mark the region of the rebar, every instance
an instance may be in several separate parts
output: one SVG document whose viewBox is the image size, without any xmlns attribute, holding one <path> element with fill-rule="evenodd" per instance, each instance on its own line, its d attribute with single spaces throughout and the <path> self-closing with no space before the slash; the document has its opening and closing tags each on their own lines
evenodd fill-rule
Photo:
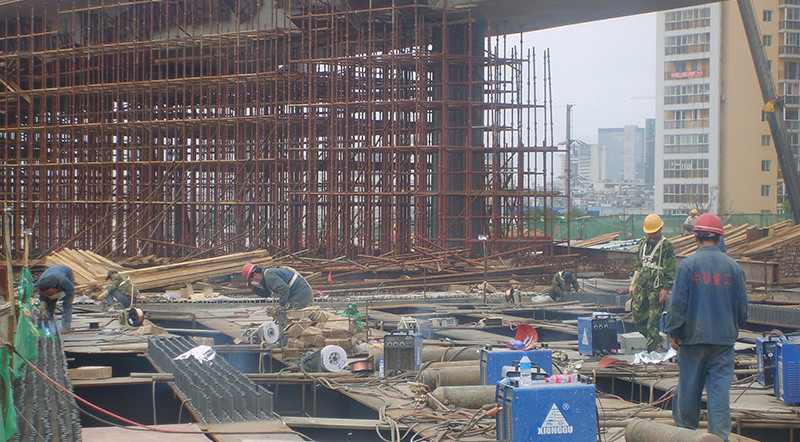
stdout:
<svg viewBox="0 0 800 442">
<path fill-rule="evenodd" d="M 530 243 L 532 252 L 552 253 L 554 199 L 568 201 L 555 187 L 554 155 L 562 150 L 553 144 L 549 57 L 545 52 L 538 75 L 534 75 L 534 51 L 499 35 L 501 31 L 471 17 L 468 8 L 459 9 L 385 0 L 354 2 L 223 0 L 174 0 L 22 2 L 0 8 L 0 94 L 0 201 L 13 207 L 13 250 L 22 250 L 23 229 L 33 228 L 32 257 L 65 247 L 90 249 L 109 256 L 144 254 L 181 258 L 263 249 L 279 254 L 303 251 L 306 256 L 328 257 L 407 253 L 419 246 L 481 253 L 478 235 L 488 234 L 489 254 Z"/>
</svg>

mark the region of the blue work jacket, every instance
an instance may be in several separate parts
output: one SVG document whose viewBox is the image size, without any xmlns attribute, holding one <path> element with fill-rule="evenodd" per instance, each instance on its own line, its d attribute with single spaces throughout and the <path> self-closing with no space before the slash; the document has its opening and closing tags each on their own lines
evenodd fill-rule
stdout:
<svg viewBox="0 0 800 442">
<path fill-rule="evenodd" d="M 738 337 L 739 328 L 746 323 L 748 312 L 748 302 L 743 271 L 735 261 L 721 252 L 717 246 L 705 246 L 698 249 L 695 254 L 681 261 L 677 269 L 669 304 L 667 322 L 664 331 L 672 338 L 678 338 L 681 345 L 705 344 L 720 345 L 733 345 Z"/>
</svg>

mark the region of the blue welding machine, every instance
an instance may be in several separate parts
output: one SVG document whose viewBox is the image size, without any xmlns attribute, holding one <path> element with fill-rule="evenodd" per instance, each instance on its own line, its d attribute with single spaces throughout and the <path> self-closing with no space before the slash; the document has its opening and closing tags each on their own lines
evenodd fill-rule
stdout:
<svg viewBox="0 0 800 442">
<path fill-rule="evenodd" d="M 763 386 L 774 385 L 775 363 L 775 349 L 777 338 L 770 336 L 756 337 L 756 356 L 758 376 L 757 381 Z"/>
<path fill-rule="evenodd" d="M 508 366 L 512 366 L 514 362 L 519 362 L 523 352 L 526 352 L 532 364 L 538 367 L 546 372 L 548 376 L 552 375 L 552 351 L 548 349 L 527 350 L 495 349 L 489 347 L 481 349 L 480 362 L 480 373 L 482 385 L 494 385 L 504 377 L 503 367 Z"/>
<path fill-rule="evenodd" d="M 603 313 L 596 313 L 591 317 L 578 317 L 578 348 L 579 354 L 591 356 L 605 355 L 615 353 L 619 348 L 617 319 Z"/>
<path fill-rule="evenodd" d="M 790 341 L 780 340 L 776 342 L 775 351 L 775 378 L 774 382 L 775 396 L 787 404 L 800 403 L 800 341 Z"/>
<path fill-rule="evenodd" d="M 554 384 L 546 383 L 536 383 L 530 386 L 516 387 L 500 381 L 497 390 L 497 402 L 503 409 L 495 415 L 497 440 L 508 441 L 580 441 L 595 442 L 597 438 L 597 414 L 594 385 L 575 383 Z"/>
</svg>

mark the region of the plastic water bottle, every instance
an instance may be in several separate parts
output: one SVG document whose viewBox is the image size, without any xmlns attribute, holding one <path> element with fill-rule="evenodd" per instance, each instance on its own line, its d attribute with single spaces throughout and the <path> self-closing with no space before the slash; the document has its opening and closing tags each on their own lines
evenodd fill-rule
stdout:
<svg viewBox="0 0 800 442">
<path fill-rule="evenodd" d="M 552 383 L 569 383 L 573 382 L 573 376 L 571 375 L 566 375 L 561 374 L 557 375 L 553 375 L 547 378 L 545 382 Z"/>
<path fill-rule="evenodd" d="M 384 378 L 385 373 L 384 370 L 384 358 L 380 358 L 379 363 L 379 378 Z"/>
<path fill-rule="evenodd" d="M 523 352 L 519 365 L 520 369 L 520 386 L 528 386 L 532 384 L 532 371 L 531 362 L 528 357 L 527 352 Z"/>
</svg>

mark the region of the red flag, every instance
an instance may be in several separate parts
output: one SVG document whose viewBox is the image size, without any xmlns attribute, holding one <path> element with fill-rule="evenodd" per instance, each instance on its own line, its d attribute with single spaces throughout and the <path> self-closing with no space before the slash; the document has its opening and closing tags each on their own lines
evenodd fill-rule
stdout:
<svg viewBox="0 0 800 442">
<path fill-rule="evenodd" d="M 332 274 L 330 271 L 327 278 L 328 283 L 333 284 Z"/>
</svg>

